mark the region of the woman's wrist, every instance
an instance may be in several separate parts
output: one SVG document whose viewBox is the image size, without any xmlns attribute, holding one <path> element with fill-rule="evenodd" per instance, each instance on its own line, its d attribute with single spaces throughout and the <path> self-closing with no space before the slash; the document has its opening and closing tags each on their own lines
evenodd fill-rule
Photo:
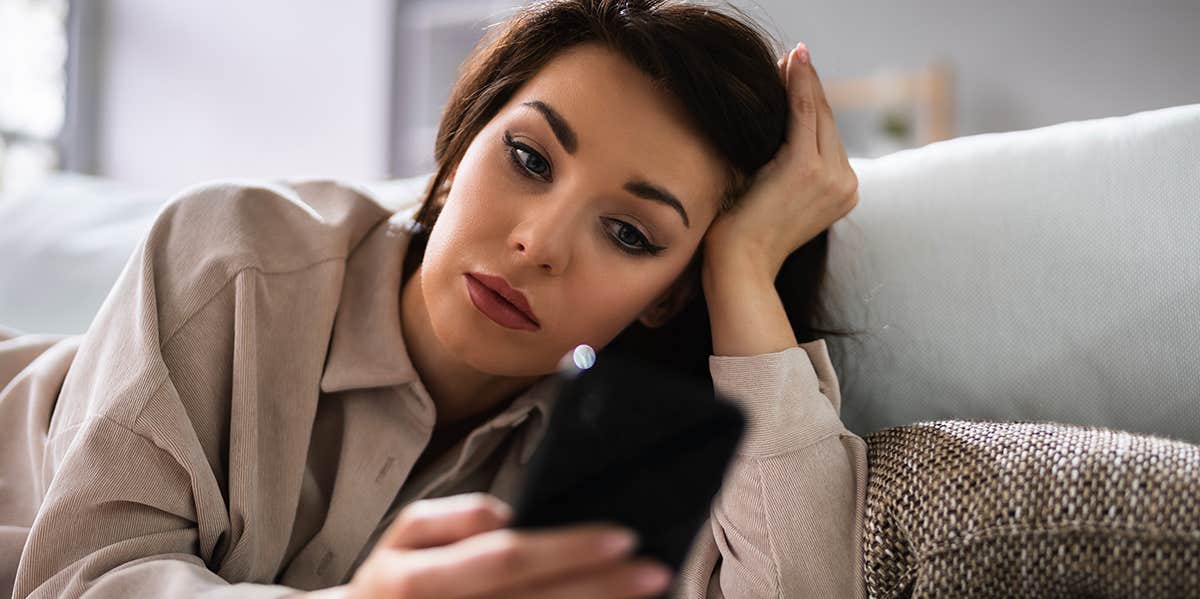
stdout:
<svg viewBox="0 0 1200 599">
<path fill-rule="evenodd" d="M 724 235 L 717 237 L 710 231 L 705 240 L 703 271 L 705 279 L 717 279 L 732 275 L 740 277 L 750 277 L 772 283 L 782 264 L 782 259 L 774 259 L 773 255 L 777 253 L 768 240 L 761 238 L 751 239 L 749 234 L 743 232 L 724 231 Z"/>
<path fill-rule="evenodd" d="M 746 356 L 777 352 L 798 345 L 781 300 L 774 286 L 774 273 L 764 262 L 749 255 L 721 254 L 710 257 L 706 255 L 702 273 L 702 283 L 708 310 L 713 343 L 713 354 L 721 356 Z"/>
</svg>

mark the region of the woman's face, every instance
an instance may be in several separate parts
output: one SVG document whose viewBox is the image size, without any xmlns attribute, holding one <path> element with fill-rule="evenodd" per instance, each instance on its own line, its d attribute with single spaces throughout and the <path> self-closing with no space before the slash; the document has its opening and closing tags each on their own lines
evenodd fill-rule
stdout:
<svg viewBox="0 0 1200 599">
<path fill-rule="evenodd" d="M 683 108 L 633 65 L 600 45 L 585 44 L 558 54 L 521 88 L 471 142 L 455 172 L 445 204 L 430 237 L 419 274 L 432 328 L 444 347 L 475 368 L 495 375 L 526 376 L 552 373 L 563 354 L 582 342 L 600 349 L 663 297 L 684 271 L 714 217 L 726 179 L 723 162 L 685 122 Z M 489 318 L 487 305 L 498 299 L 476 281 L 489 282 L 488 276 L 501 278 L 525 296 L 537 324 L 511 313 Z"/>
</svg>

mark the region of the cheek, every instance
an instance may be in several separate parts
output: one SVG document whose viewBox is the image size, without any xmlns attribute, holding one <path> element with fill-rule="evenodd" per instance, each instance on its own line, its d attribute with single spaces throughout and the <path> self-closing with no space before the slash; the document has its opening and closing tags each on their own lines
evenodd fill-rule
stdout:
<svg viewBox="0 0 1200 599">
<path fill-rule="evenodd" d="M 606 264 L 597 265 L 595 274 L 580 276 L 567 295 L 567 302 L 564 312 L 568 317 L 564 327 L 574 339 L 581 339 L 597 348 L 603 347 L 624 329 L 635 321 L 646 307 L 652 304 L 672 282 L 677 274 L 673 268 L 653 268 L 631 266 L 627 263 L 613 266 L 611 261 L 602 261 Z"/>
<path fill-rule="evenodd" d="M 434 231 L 440 235 L 445 246 L 469 246 L 500 234 L 505 220 L 502 210 L 506 203 L 502 200 L 511 193 L 504 185 L 503 173 L 485 159 L 482 152 L 469 151 L 462 159 Z"/>
<path fill-rule="evenodd" d="M 494 207 L 500 205 L 494 186 L 480 184 L 479 179 L 488 179 L 488 174 L 466 163 L 464 158 L 464 163 L 459 170 L 460 174 L 454 183 L 431 233 L 424 262 L 436 270 L 444 260 L 473 256 L 472 248 L 485 247 L 496 238 L 503 235 L 503 220 Z"/>
</svg>

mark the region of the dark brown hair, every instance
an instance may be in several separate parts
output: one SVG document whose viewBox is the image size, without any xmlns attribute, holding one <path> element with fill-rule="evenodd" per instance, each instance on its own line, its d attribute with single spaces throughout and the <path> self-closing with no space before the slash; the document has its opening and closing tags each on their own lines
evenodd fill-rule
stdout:
<svg viewBox="0 0 1200 599">
<path fill-rule="evenodd" d="M 787 92 L 779 75 L 772 40 L 740 11 L 724 12 L 713 7 L 667 0 L 545 0 L 533 3 L 491 30 L 463 65 L 442 116 L 435 145 L 436 170 L 414 219 L 424 228 L 414 238 L 406 257 L 405 280 L 420 263 L 429 234 L 440 212 L 450 177 L 472 140 L 522 85 L 559 52 L 583 42 L 599 43 L 627 59 L 681 103 L 694 128 L 728 165 L 728 184 L 722 195 L 721 213 L 734 207 L 754 174 L 771 159 L 785 139 L 788 105 Z M 607 346 L 604 352 L 619 352 L 702 376 L 708 376 L 707 356 L 713 351 L 704 294 L 698 292 L 702 245 L 679 281 L 690 292 L 681 310 L 664 325 L 650 330 L 636 320 Z M 818 289 L 824 277 L 828 240 L 826 230 L 794 252 L 785 262 L 775 283 L 799 342 L 811 340 L 815 334 L 845 334 L 813 327 L 819 311 Z"/>
</svg>

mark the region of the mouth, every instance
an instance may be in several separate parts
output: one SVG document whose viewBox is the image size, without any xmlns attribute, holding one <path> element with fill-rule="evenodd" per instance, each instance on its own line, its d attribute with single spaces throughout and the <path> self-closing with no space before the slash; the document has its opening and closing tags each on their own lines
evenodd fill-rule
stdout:
<svg viewBox="0 0 1200 599">
<path fill-rule="evenodd" d="M 503 278 L 479 273 L 465 273 L 464 277 L 470 298 L 474 306 L 483 314 L 498 324 L 510 329 L 536 331 L 540 329 L 540 325 L 523 294 L 510 286 Z"/>
</svg>

